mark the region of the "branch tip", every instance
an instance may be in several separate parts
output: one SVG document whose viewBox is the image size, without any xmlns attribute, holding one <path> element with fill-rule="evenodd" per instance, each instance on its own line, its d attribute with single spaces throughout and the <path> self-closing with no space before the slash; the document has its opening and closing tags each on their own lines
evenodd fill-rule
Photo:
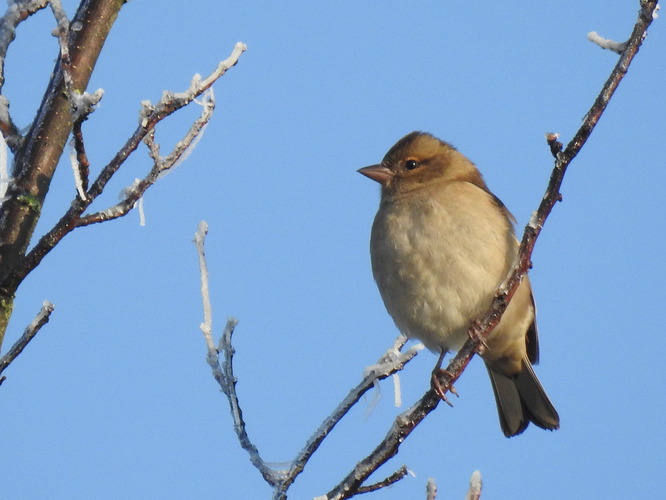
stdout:
<svg viewBox="0 0 666 500">
<path fill-rule="evenodd" d="M 554 132 L 550 132 L 545 134 L 546 139 L 552 155 L 557 158 L 559 153 L 563 150 L 563 144 L 558 141 L 560 134 Z"/>
<path fill-rule="evenodd" d="M 465 500 L 478 500 L 481 498 L 482 488 L 482 477 L 480 471 L 477 470 L 472 473 L 469 483 L 469 488 L 465 497 Z"/>
<path fill-rule="evenodd" d="M 619 54 L 623 53 L 627 46 L 626 42 L 617 42 L 610 39 L 602 38 L 597 32 L 593 31 L 587 34 L 588 40 L 598 45 L 603 49 L 612 51 Z"/>
<path fill-rule="evenodd" d="M 435 500 L 437 495 L 437 486 L 434 478 L 430 477 L 432 478 L 428 478 L 426 485 L 426 500 Z"/>
<path fill-rule="evenodd" d="M 385 488 L 394 484 L 402 479 L 408 475 L 415 475 L 404 464 L 399 469 L 389 476 L 384 479 L 380 481 L 367 486 L 362 486 L 358 488 L 357 493 L 360 494 L 372 492 Z"/>
</svg>

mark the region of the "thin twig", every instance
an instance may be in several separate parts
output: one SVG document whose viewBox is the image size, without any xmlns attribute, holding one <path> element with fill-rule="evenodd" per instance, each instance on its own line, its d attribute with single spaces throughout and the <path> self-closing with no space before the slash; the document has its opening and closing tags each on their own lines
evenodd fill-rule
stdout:
<svg viewBox="0 0 666 500">
<path fill-rule="evenodd" d="M 16 34 L 16 29 L 21 22 L 48 5 L 48 0 L 22 0 L 17 1 L 13 1 L 11 7 L 6 10 L 4 15 L 0 19 L 0 92 L 5 83 L 4 73 L 4 65 L 9 45 L 14 41 Z"/>
<path fill-rule="evenodd" d="M 50 0 L 49 4 L 57 24 L 56 34 L 59 42 L 60 52 L 60 66 L 62 67 L 66 91 L 68 95 L 73 93 L 74 85 L 73 79 L 71 73 L 71 62 L 69 50 L 69 37 L 70 23 L 60 0 Z"/>
<path fill-rule="evenodd" d="M 206 221 L 202 220 L 198 225 L 194 238 L 194 242 L 197 249 L 198 259 L 200 271 L 201 287 L 201 291 L 204 315 L 204 320 L 200 326 L 206 342 L 208 353 L 217 353 L 213 339 L 213 333 L 212 310 L 209 291 L 209 275 L 205 253 L 205 241 L 208 231 L 208 225 Z"/>
<path fill-rule="evenodd" d="M 82 120 L 78 120 L 73 124 L 72 145 L 75 155 L 73 160 L 74 166 L 74 172 L 78 179 L 76 183 L 77 185 L 77 190 L 82 200 L 85 200 L 87 197 L 85 193 L 88 189 L 89 183 L 89 171 L 90 163 L 86 151 L 84 139 L 83 140 L 82 124 Z"/>
<path fill-rule="evenodd" d="M 194 240 L 198 255 L 201 281 L 201 290 L 204 313 L 204 320 L 200 326 L 205 338 L 207 347 L 207 362 L 211 368 L 215 379 L 227 398 L 229 403 L 235 430 L 242 448 L 248 452 L 251 462 L 260 472 L 266 481 L 271 485 L 279 483 L 280 474 L 269 467 L 260 456 L 257 448 L 249 439 L 236 391 L 236 378 L 233 372 L 233 358 L 235 351 L 232 345 L 232 336 L 238 321 L 232 318 L 228 319 L 218 347 L 214 345 L 213 336 L 212 311 L 210 303 L 208 280 L 208 272 L 205 254 L 205 238 L 209 229 L 205 221 L 201 221 L 198 226 Z M 224 362 L 220 365 L 220 353 L 224 354 Z"/>
<path fill-rule="evenodd" d="M 229 318 L 219 344 L 218 351 L 224 355 L 224 361 L 221 366 L 222 379 L 216 378 L 228 400 L 234 424 L 234 428 L 242 448 L 248 452 L 251 462 L 259 471 L 264 479 L 269 485 L 273 486 L 279 483 L 282 477 L 282 472 L 271 468 L 261 457 L 258 449 L 250 440 L 243 417 L 236 389 L 237 380 L 233 370 L 233 357 L 235 353 L 232 343 L 232 336 L 237 323 L 235 319 Z M 209 350 L 207 360 L 212 369 L 214 374 L 218 372 L 219 366 L 219 357 L 215 355 L 215 360 Z"/>
<path fill-rule="evenodd" d="M 441 379 L 443 389 L 450 388 L 460 376 L 483 341 L 499 322 L 504 311 L 530 266 L 532 253 L 536 239 L 553 207 L 561 198 L 560 189 L 567 167 L 578 153 L 590 135 L 637 52 L 653 19 L 653 13 L 657 4 L 657 0 L 641 0 L 639 16 L 625 50 L 586 116 L 580 128 L 565 150 L 558 154 L 546 192 L 538 208 L 526 226 L 519 250 L 517 262 L 500 286 L 488 311 L 480 320 L 473 321 L 469 330 L 470 338 L 448 365 Z M 386 436 L 373 452 L 360 462 L 326 497 L 332 499 L 349 498 L 357 493 L 358 489 L 371 474 L 397 453 L 402 442 L 427 415 L 437 407 L 439 398 L 433 389 L 429 389 L 415 406 L 398 416 Z"/>
<path fill-rule="evenodd" d="M 0 374 L 6 369 L 36 335 L 39 331 L 49 320 L 50 316 L 54 309 L 54 305 L 47 301 L 45 301 L 35 319 L 27 326 L 22 335 L 14 344 L 4 356 L 0 357 Z M 5 377 L 3 375 L 0 379 L 0 384 L 4 381 Z"/>
<path fill-rule="evenodd" d="M 59 42 L 60 52 L 60 66 L 63 72 L 63 78 L 66 96 L 69 101 L 74 122 L 83 122 L 87 117 L 95 108 L 104 93 L 103 89 L 99 89 L 92 94 L 85 91 L 81 92 L 76 90 L 75 80 L 72 73 L 73 69 L 73 65 L 70 55 L 70 48 L 73 25 L 75 32 L 80 21 L 76 21 L 71 25 L 60 0 L 50 0 L 49 3 L 53 14 L 57 24 L 56 34 Z"/>
<path fill-rule="evenodd" d="M 367 486 L 361 486 L 358 490 L 358 494 L 363 494 L 373 492 L 378 490 L 392 485 L 396 483 L 405 477 L 409 474 L 409 469 L 404 465 L 399 468 L 399 469 L 389 476 L 384 479 L 380 481 Z"/>
<path fill-rule="evenodd" d="M 587 34 L 588 40 L 598 45 L 602 48 L 606 50 L 610 50 L 616 53 L 620 54 L 624 51 L 626 47 L 626 43 L 617 42 L 613 40 L 604 38 L 600 36 L 597 32 L 593 31 Z"/>
<path fill-rule="evenodd" d="M 21 1 L 15 1 L 9 6 L 0 20 L 0 93 L 5 83 L 4 69 L 7 53 L 9 46 L 15 39 L 17 26 L 23 21 L 48 5 L 48 0 L 25 0 Z M 8 146 L 12 152 L 16 152 L 22 141 L 22 136 L 12 119 L 9 110 L 9 101 L 4 95 L 0 95 L 0 131 L 4 136 Z"/>
<path fill-rule="evenodd" d="M 154 154 L 159 151 L 153 140 L 154 134 L 148 134 L 145 139 L 148 139 L 150 155 L 154 163 L 149 173 L 143 178 L 127 189 L 125 198 L 117 204 L 107 209 L 91 214 L 81 216 L 76 222 L 77 227 L 103 222 L 121 217 L 127 214 L 144 194 L 159 178 L 182 162 L 187 155 L 195 146 L 200 139 L 208 123 L 212 117 L 215 106 L 214 96 L 211 88 L 204 97 L 201 103 L 202 107 L 202 112 L 199 118 L 195 120 L 182 140 L 177 143 L 171 153 L 165 157 Z"/>
</svg>

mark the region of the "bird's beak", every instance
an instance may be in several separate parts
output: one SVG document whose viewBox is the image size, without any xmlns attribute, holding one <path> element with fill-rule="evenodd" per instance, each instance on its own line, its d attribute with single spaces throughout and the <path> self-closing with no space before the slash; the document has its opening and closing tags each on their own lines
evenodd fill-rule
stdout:
<svg viewBox="0 0 666 500">
<path fill-rule="evenodd" d="M 364 167 L 358 170 L 358 172 L 375 181 L 383 185 L 385 185 L 394 177 L 394 173 L 390 169 L 385 166 L 381 164 Z"/>
</svg>

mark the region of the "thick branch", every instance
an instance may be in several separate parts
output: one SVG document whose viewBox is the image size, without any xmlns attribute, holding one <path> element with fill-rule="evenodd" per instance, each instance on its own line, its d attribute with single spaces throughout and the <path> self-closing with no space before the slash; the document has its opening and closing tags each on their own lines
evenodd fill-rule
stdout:
<svg viewBox="0 0 666 500">
<path fill-rule="evenodd" d="M 72 127 L 69 99 L 65 92 L 64 70 L 58 60 L 36 118 L 20 147 L 16 152 L 12 181 L 7 192 L 8 198 L 3 204 L 0 220 L 0 281 L 3 285 L 0 291 L 0 301 L 5 307 L 12 302 L 15 288 L 6 286 L 4 281 L 23 256 L 29 244 L 54 172 Z M 102 47 L 124 1 L 120 0 L 83 0 L 73 20 L 80 29 L 70 32 L 70 65 L 69 70 L 72 81 L 72 90 L 81 92 L 85 90 Z M 4 309 L 0 315 L 0 346 L 7 326 L 8 310 Z"/>
</svg>

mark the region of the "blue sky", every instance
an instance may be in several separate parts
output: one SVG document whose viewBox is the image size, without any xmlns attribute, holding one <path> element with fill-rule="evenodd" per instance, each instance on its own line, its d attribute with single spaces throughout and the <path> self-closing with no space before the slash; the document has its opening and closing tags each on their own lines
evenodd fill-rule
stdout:
<svg viewBox="0 0 666 500">
<path fill-rule="evenodd" d="M 50 322 L 7 372 L 0 392 L 3 408 L 3 496 L 29 499 L 270 498 L 270 491 L 237 443 L 226 403 L 206 366 L 197 260 L 192 238 L 198 222 L 204 218 L 210 225 L 207 250 L 216 333 L 221 333 L 227 315 L 240 320 L 235 337 L 238 390 L 251 437 L 267 461 L 291 461 L 313 431 L 392 342 L 397 333 L 372 282 L 368 246 L 370 227 L 378 202 L 378 187 L 355 170 L 378 161 L 395 141 L 412 130 L 426 130 L 454 144 L 478 165 L 490 186 L 516 216 L 520 231 L 543 195 L 553 162 L 543 134 L 555 130 L 568 142 L 618 58 L 587 41 L 589 30 L 619 41 L 629 37 L 639 2 L 507 2 L 482 6 L 465 2 L 193 2 L 168 9 L 161 2 L 133 1 L 124 6 L 89 86 L 106 90 L 100 107 L 84 126 L 93 172 L 103 166 L 136 127 L 140 100 L 157 100 L 164 89 L 183 91 L 194 73 L 207 74 L 242 40 L 249 46 L 239 63 L 215 87 L 218 104 L 212 123 L 188 160 L 150 190 L 145 198 L 147 225 L 140 228 L 137 215 L 73 232 L 21 286 L 5 346 L 6 350 L 47 299 L 57 305 Z M 416 474 L 373 497 L 384 499 L 422 498 L 428 476 L 437 479 L 441 499 L 463 498 L 472 471 L 482 471 L 485 497 L 496 499 L 635 498 L 651 496 L 665 460 L 664 402 L 666 337 L 663 333 L 666 155 L 665 32 L 659 18 L 595 132 L 569 170 L 558 203 L 537 244 L 530 273 L 538 306 L 542 356 L 537 372 L 562 417 L 561 429 L 552 433 L 531 427 L 521 436 L 507 440 L 500 431 L 490 385 L 482 363 L 475 359 L 458 383 L 454 409 L 441 405 L 406 441 L 384 475 L 405 464 Z M 370 395 L 333 431 L 292 489 L 290 498 L 309 498 L 326 493 L 384 436 L 395 414 L 391 384 L 384 382 L 380 404 L 367 416 Z M 22 127 L 31 122 L 58 53 L 51 14 L 43 11 L 21 26 L 7 58 L 5 91 L 15 120 Z M 68 207 L 75 188 L 66 156 L 53 182 L 37 232 L 46 231 Z M 404 403 L 409 406 L 425 392 L 435 357 L 424 350 L 402 374 Z M 149 168 L 143 151 L 136 153 L 95 206 L 100 209 L 116 202 L 118 193 Z M 176 114 L 157 131 L 164 150 L 178 139 L 198 109 Z M 64 1 L 72 16 L 77 3 Z"/>
</svg>

